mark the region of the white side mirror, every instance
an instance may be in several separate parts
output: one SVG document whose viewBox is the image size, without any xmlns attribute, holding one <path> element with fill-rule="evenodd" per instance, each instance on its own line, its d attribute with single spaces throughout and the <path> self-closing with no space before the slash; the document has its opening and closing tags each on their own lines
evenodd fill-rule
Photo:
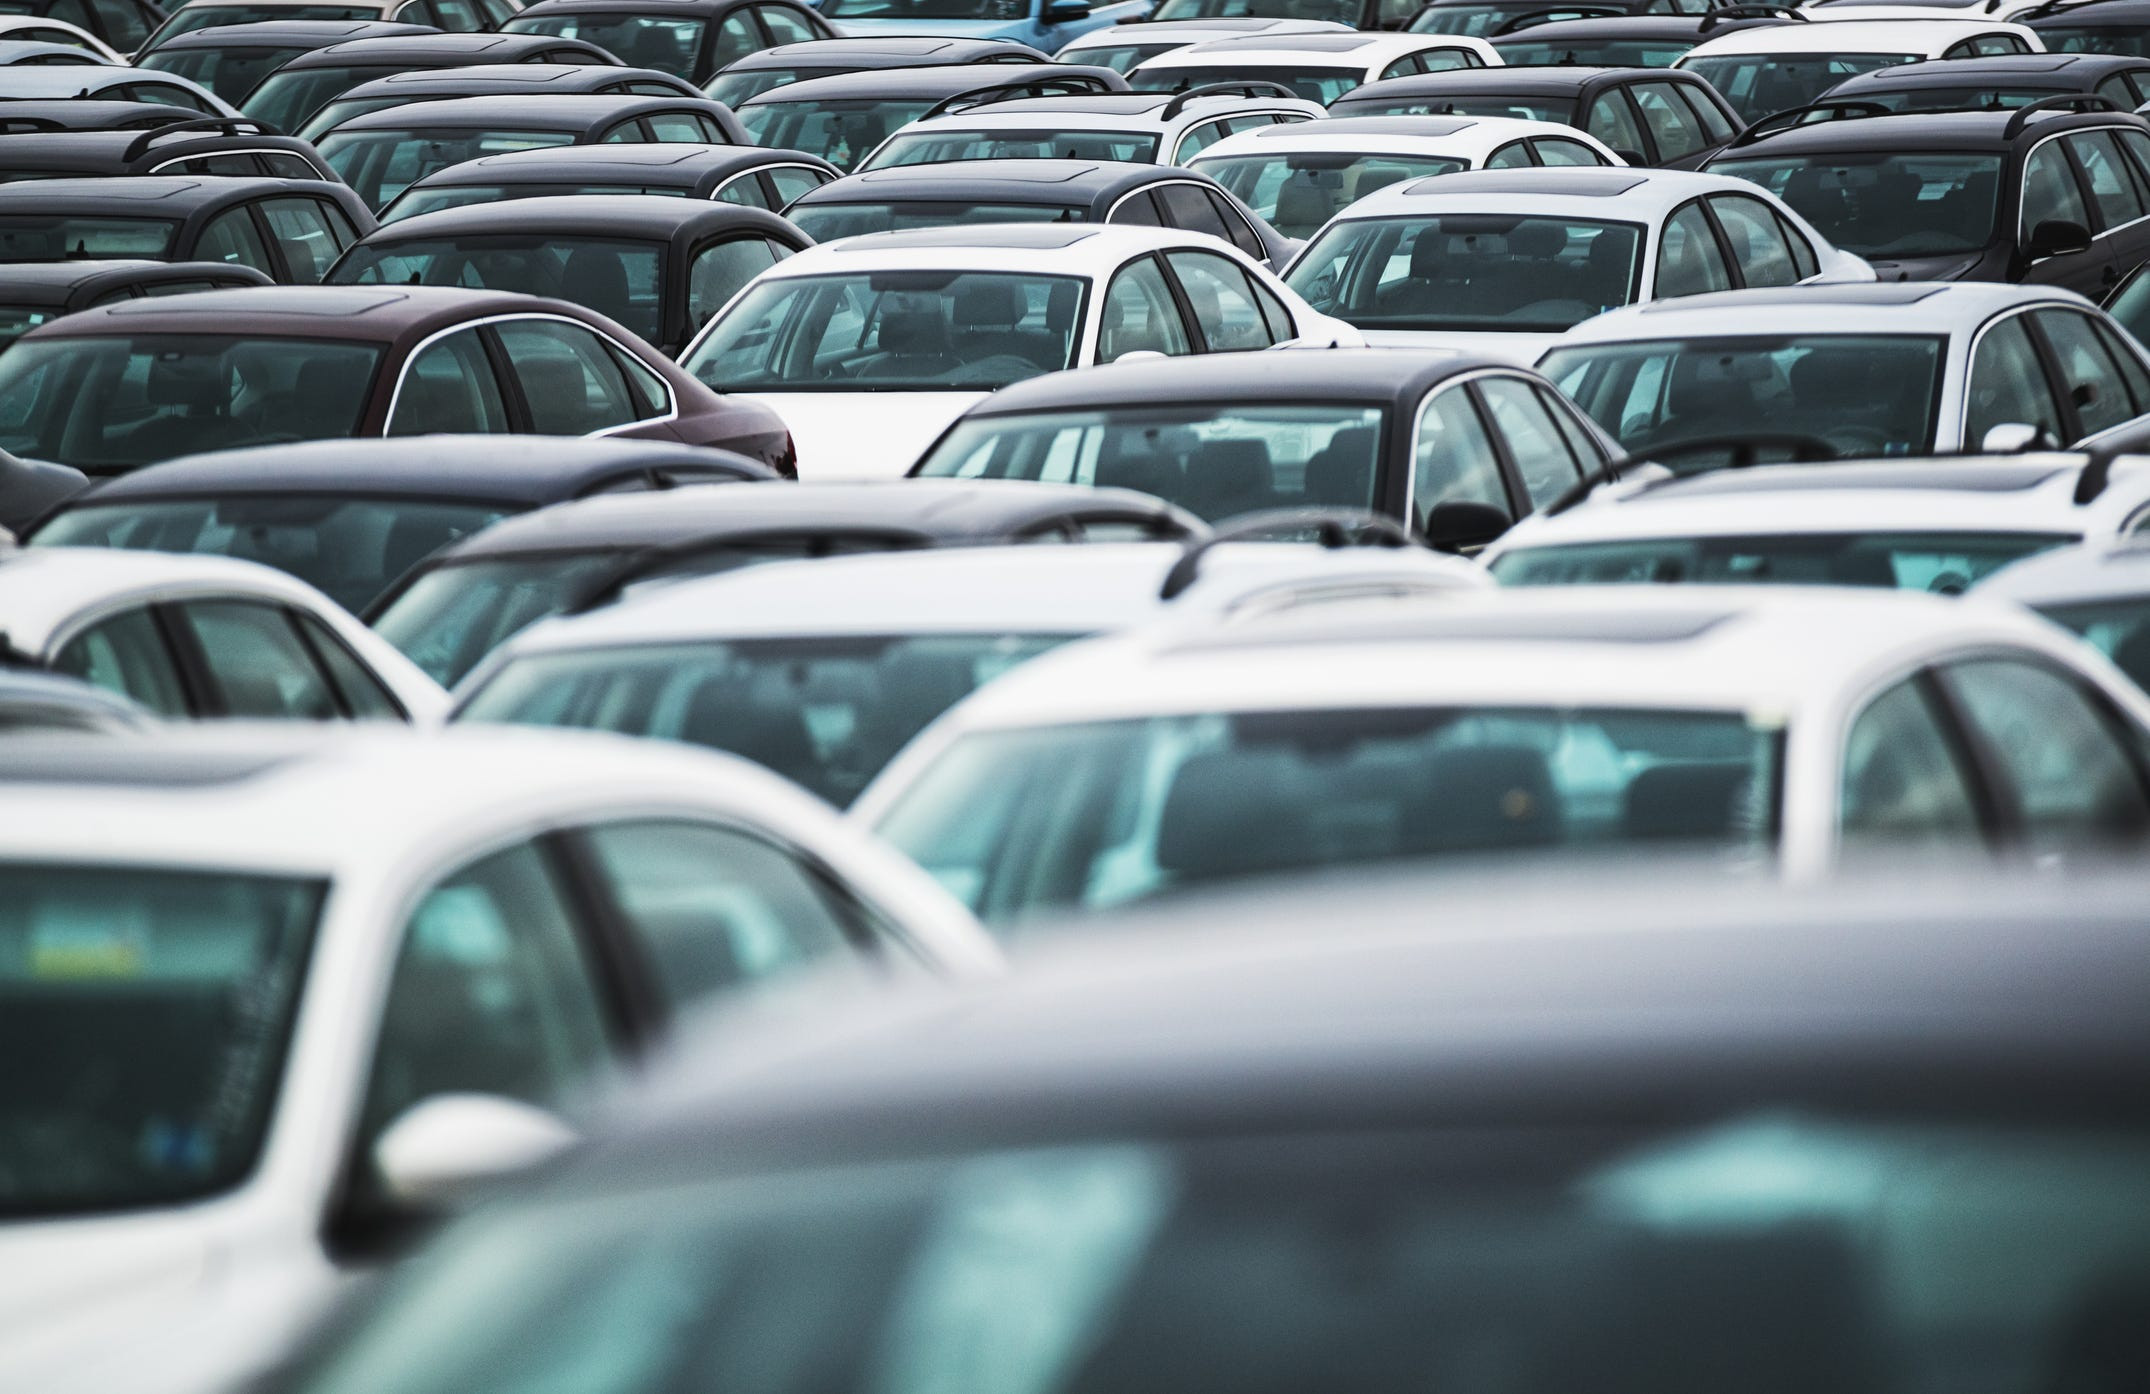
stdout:
<svg viewBox="0 0 2150 1394">
<path fill-rule="evenodd" d="M 446 1094 L 429 1097 L 407 1110 L 385 1129 L 373 1148 L 373 1162 L 389 1199 L 414 1208 L 434 1208 L 460 1200 L 477 1187 L 549 1159 L 577 1141 L 575 1132 L 550 1112 L 516 1100 L 489 1094 Z"/>
<path fill-rule="evenodd" d="M 1163 360 L 1168 356 L 1158 351 L 1142 349 L 1135 349 L 1122 353 L 1111 361 L 1115 363 L 1137 362 L 1147 360 Z"/>
<path fill-rule="evenodd" d="M 2029 423 L 2010 422 L 1995 425 L 1986 432 L 1980 443 L 1980 451 L 1991 454 L 2018 454 L 2041 449 L 2057 449 L 2057 444 L 2045 430 Z"/>
</svg>

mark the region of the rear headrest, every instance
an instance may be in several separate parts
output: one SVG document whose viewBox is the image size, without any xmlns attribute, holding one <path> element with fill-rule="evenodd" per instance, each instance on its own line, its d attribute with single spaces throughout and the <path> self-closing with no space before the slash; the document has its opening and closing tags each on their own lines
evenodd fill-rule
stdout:
<svg viewBox="0 0 2150 1394">
<path fill-rule="evenodd" d="M 1332 202 L 1326 191 L 1311 182 L 1291 178 L 1280 188 L 1271 221 L 1280 228 L 1311 229 L 1325 223 L 1332 214 Z"/>
<path fill-rule="evenodd" d="M 213 407 L 224 404 L 229 398 L 229 367 L 220 359 L 207 365 L 196 359 L 178 359 L 167 361 L 159 359 L 151 362 L 144 390 L 147 403 L 157 406 Z"/>
<path fill-rule="evenodd" d="M 1548 845 L 1560 837 L 1562 811 L 1545 754 L 1526 746 L 1465 746 L 1437 751 L 1424 768 L 1424 792 L 1414 808 L 1406 840 L 1410 850 L 1420 852 L 1465 852 Z"/>
<path fill-rule="evenodd" d="M 629 299 L 629 285 L 626 269 L 620 256 L 600 249 L 584 247 L 571 253 L 564 264 L 561 277 L 561 294 L 563 298 L 608 314 L 615 314 L 625 308 Z"/>
<path fill-rule="evenodd" d="M 1421 231 L 1413 245 L 1410 261 L 1410 277 L 1422 280 L 1433 279 L 1443 272 L 1447 247 L 1445 235 L 1430 227 Z"/>
<path fill-rule="evenodd" d="M 1183 882 L 1262 873 L 1304 859 L 1306 846 L 1293 811 L 1300 806 L 1295 791 L 1297 768 L 1292 758 L 1280 752 L 1257 750 L 1212 752 L 1191 757 L 1180 766 L 1161 812 L 1156 853 L 1157 865 Z"/>
<path fill-rule="evenodd" d="M 1544 221 L 1528 221 L 1519 225 L 1508 237 L 1508 248 L 1511 255 L 1537 260 L 1550 260 L 1564 250 L 1568 240 L 1568 231 L 1558 224 Z"/>
<path fill-rule="evenodd" d="M 1816 351 L 1804 355 L 1790 367 L 1788 377 L 1794 396 L 1801 406 L 1810 410 L 1825 406 L 1844 409 L 1867 402 L 1874 384 L 1868 380 L 1868 364 L 1862 354 Z"/>
<path fill-rule="evenodd" d="M 903 354 L 929 354 L 943 351 L 947 343 L 947 336 L 938 313 L 930 310 L 891 311 L 881 318 L 876 343 L 882 351 Z"/>
<path fill-rule="evenodd" d="M 1005 280 L 969 280 L 959 290 L 954 299 L 953 318 L 963 328 L 1003 330 L 1013 328 L 1024 316 L 1026 308 L 1022 295 L 1014 284 Z"/>
<path fill-rule="evenodd" d="M 1723 840 L 1734 831 L 1735 798 L 1747 784 L 1748 770 L 1739 764 L 1667 764 L 1641 772 L 1628 784 L 1623 803 L 1623 833 L 1634 839 Z"/>
</svg>

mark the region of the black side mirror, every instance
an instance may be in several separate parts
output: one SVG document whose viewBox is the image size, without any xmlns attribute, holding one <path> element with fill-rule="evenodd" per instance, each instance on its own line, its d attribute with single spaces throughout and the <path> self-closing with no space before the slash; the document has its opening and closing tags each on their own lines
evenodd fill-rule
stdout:
<svg viewBox="0 0 2150 1394">
<path fill-rule="evenodd" d="M 2089 230 L 2081 224 L 2064 219 L 2049 219 L 2040 222 L 2032 230 L 2023 247 L 2025 254 L 2035 260 L 2089 250 L 2093 242 Z"/>
<path fill-rule="evenodd" d="M 1647 157 L 1642 151 L 1628 149 L 1614 148 L 1612 152 L 1627 165 L 1639 167 L 1647 164 Z"/>
<path fill-rule="evenodd" d="M 1440 503 L 1427 514 L 1423 529 L 1425 544 L 1435 550 L 1454 553 L 1474 551 L 1495 541 L 1512 526 L 1512 520 L 1504 510 L 1482 502 L 1458 500 Z"/>
<path fill-rule="evenodd" d="M 1090 15 L 1092 7 L 1088 0 L 1047 0 L 1041 15 L 1042 22 L 1049 25 L 1071 22 L 1086 18 Z"/>
</svg>

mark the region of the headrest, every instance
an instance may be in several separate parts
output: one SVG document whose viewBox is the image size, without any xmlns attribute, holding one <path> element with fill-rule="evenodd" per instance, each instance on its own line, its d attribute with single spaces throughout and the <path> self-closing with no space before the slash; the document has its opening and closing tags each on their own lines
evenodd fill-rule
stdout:
<svg viewBox="0 0 2150 1394">
<path fill-rule="evenodd" d="M 1024 316 L 1026 308 L 1023 296 L 1013 283 L 1002 279 L 971 279 L 964 282 L 953 300 L 953 318 L 957 324 L 968 329 L 1013 329 Z"/>
<path fill-rule="evenodd" d="M 1565 248 L 1568 241 L 1568 230 L 1555 222 L 1532 220 L 1519 224 L 1507 238 L 1510 255 L 1536 260 L 1549 260 L 1559 255 Z"/>
<path fill-rule="evenodd" d="M 160 406 L 214 407 L 226 404 L 230 396 L 229 367 L 221 358 L 206 362 L 200 359 L 178 358 L 167 360 L 161 358 L 152 361 L 144 388 L 145 398 L 150 405 Z"/>
<path fill-rule="evenodd" d="M 1409 841 L 1413 850 L 1427 852 L 1460 852 L 1538 846 L 1557 841 L 1561 827 L 1561 808 L 1545 755 L 1527 746 L 1466 746 L 1437 751 L 1424 767 L 1424 792 L 1417 804 Z"/>
<path fill-rule="evenodd" d="M 903 354 L 924 354 L 940 352 L 946 347 L 947 339 L 939 314 L 931 310 L 890 311 L 881 318 L 877 338 L 877 345 L 882 351 Z"/>
<path fill-rule="evenodd" d="M 1432 279 L 1441 274 L 1446 260 L 1447 245 L 1445 235 L 1431 226 L 1420 232 L 1413 245 L 1410 261 L 1410 277 L 1421 280 Z"/>
<path fill-rule="evenodd" d="M 1788 376 L 1795 397 L 1801 406 L 1810 409 L 1823 406 L 1846 409 L 1866 401 L 1879 385 L 1868 378 L 1868 364 L 1864 354 L 1816 351 L 1808 353 L 1791 365 Z"/>
<path fill-rule="evenodd" d="M 611 314 L 626 307 L 629 297 L 628 276 L 621 257 L 599 248 L 578 248 L 568 256 L 561 273 L 561 294 L 563 298 Z"/>
<path fill-rule="evenodd" d="M 1623 800 L 1623 831 L 1627 837 L 1640 839 L 1723 840 L 1734 831 L 1735 798 L 1748 782 L 1748 770 L 1740 764 L 1665 764 L 1639 773 L 1629 784 Z"/>
<path fill-rule="evenodd" d="M 1301 861 L 1306 850 L 1291 812 L 1300 805 L 1294 796 L 1297 768 L 1291 757 L 1272 751 L 1216 751 L 1191 757 L 1179 767 L 1161 813 L 1156 852 L 1158 866 L 1183 881 L 1251 875 L 1288 865 L 1295 847 Z"/>
</svg>

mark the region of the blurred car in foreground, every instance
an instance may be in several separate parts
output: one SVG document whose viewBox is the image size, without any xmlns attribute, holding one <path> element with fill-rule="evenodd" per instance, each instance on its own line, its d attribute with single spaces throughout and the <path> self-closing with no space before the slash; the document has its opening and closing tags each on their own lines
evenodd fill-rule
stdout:
<svg viewBox="0 0 2150 1394">
<path fill-rule="evenodd" d="M 140 731 L 156 720 L 153 712 L 123 696 L 72 677 L 0 666 L 0 736 L 19 736 L 34 732 L 95 732 Z"/>
<path fill-rule="evenodd" d="M 2029 607 L 2053 622 L 2083 636 L 2145 690 L 2150 690 L 2150 547 L 2140 535 L 2120 539 L 2052 549 L 1997 570 L 1972 589 L 1977 597 L 2010 601 Z"/>
</svg>

